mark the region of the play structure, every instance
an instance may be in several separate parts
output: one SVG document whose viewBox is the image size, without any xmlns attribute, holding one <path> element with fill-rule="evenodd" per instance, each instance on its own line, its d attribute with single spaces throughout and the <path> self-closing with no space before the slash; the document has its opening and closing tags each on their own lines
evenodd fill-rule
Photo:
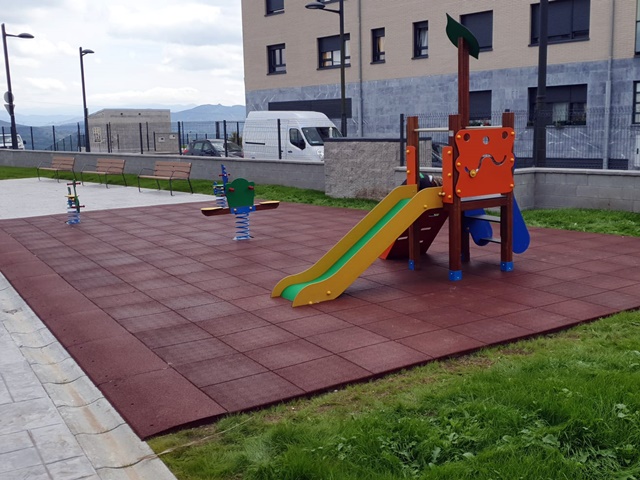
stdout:
<svg viewBox="0 0 640 480">
<path fill-rule="evenodd" d="M 227 173 L 225 165 L 221 163 L 221 172 L 220 176 L 222 180 L 222 183 L 218 183 L 217 181 L 214 181 L 213 186 L 213 193 L 216 198 L 216 202 L 217 206 L 223 208 L 227 207 L 226 195 L 225 191 L 228 180 L 230 175 Z"/>
<path fill-rule="evenodd" d="M 419 189 L 418 137 L 420 132 L 433 130 L 419 127 L 417 117 L 409 117 L 407 123 L 407 147 L 406 152 L 407 184 L 394 189 L 326 254 L 307 270 L 284 278 L 273 288 L 272 297 L 281 296 L 291 301 L 294 307 L 336 299 L 379 257 L 386 259 L 408 258 L 410 270 L 420 269 L 420 258 L 428 249 L 447 219 L 449 220 L 449 280 L 454 281 L 462 280 L 462 264 L 470 261 L 470 238 L 479 246 L 495 243 L 500 243 L 500 269 L 506 272 L 513 271 L 513 253 L 523 253 L 529 246 L 529 235 L 513 195 L 515 158 L 513 148 L 515 136 L 513 112 L 504 112 L 501 126 L 469 127 L 469 56 L 478 57 L 479 49 L 478 42 L 470 31 L 447 15 L 447 36 L 458 49 L 458 114 L 449 116 L 449 146 L 443 149 L 443 186 Z M 500 216 L 486 215 L 486 208 L 499 208 Z M 499 225 L 499 237 L 493 236 L 492 222 Z"/>
<path fill-rule="evenodd" d="M 75 180 L 67 184 L 67 193 L 65 196 L 67 200 L 66 209 L 67 207 L 67 219 L 66 223 L 70 225 L 76 224 L 80 223 L 80 209 L 85 207 L 81 205 L 79 199 L 76 189 L 76 186 L 81 184 Z"/>
<path fill-rule="evenodd" d="M 236 235 L 232 239 L 238 241 L 251 239 L 250 230 L 249 216 L 251 212 L 261 210 L 274 209 L 279 206 L 279 201 L 267 201 L 254 204 L 255 190 L 255 184 L 242 178 L 238 178 L 229 183 L 228 180 L 228 175 L 223 164 L 222 167 L 222 185 L 215 183 L 213 187 L 214 192 L 218 206 L 214 207 L 206 207 L 201 209 L 202 214 L 206 216 L 213 216 L 229 214 L 235 214 L 236 223 Z"/>
</svg>

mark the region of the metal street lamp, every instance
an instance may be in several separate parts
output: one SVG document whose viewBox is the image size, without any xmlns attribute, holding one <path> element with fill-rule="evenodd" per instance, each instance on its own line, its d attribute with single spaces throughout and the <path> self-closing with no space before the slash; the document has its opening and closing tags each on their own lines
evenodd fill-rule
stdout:
<svg viewBox="0 0 640 480">
<path fill-rule="evenodd" d="M 345 46 L 344 23 L 344 0 L 339 0 L 339 6 L 338 10 L 326 8 L 325 4 L 319 1 L 308 3 L 305 7 L 308 9 L 337 13 L 339 16 L 340 66 L 341 98 L 341 132 L 343 137 L 347 137 L 346 104 L 346 93 L 345 70 L 345 63 L 346 59 Z"/>
<path fill-rule="evenodd" d="M 4 97 L 5 101 L 7 102 L 5 106 L 7 109 L 10 116 L 11 128 L 10 126 L 11 135 L 12 149 L 17 149 L 18 145 L 17 138 L 17 132 L 14 111 L 14 100 L 11 86 L 10 71 L 6 38 L 8 37 L 27 38 L 25 39 L 35 38 L 30 33 L 22 33 L 15 35 L 6 33 L 4 22 L 1 26 L 2 34 L 5 63 L 7 82 L 7 91 Z"/>
<path fill-rule="evenodd" d="M 88 54 L 96 53 L 92 50 L 88 49 L 84 49 L 81 47 L 79 47 L 80 64 L 81 72 L 81 79 L 82 91 L 84 118 L 85 144 L 85 151 L 90 152 L 89 130 L 88 121 L 88 111 L 86 99 L 85 84 L 84 74 L 83 57 Z"/>
</svg>

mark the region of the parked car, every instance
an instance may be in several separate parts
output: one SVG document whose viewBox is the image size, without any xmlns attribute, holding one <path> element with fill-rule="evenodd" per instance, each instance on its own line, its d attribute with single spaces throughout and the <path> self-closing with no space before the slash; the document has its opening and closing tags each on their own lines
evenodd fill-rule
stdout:
<svg viewBox="0 0 640 480">
<path fill-rule="evenodd" d="M 5 134 L 0 133 L 0 148 L 5 148 L 10 149 L 12 145 L 11 134 L 9 133 L 3 133 Z M 18 133 L 17 138 L 17 148 L 21 150 L 25 149 L 23 141 L 20 135 Z"/>
<path fill-rule="evenodd" d="M 225 141 L 222 139 L 200 139 L 198 140 L 194 140 L 189 143 L 188 147 L 183 150 L 184 155 L 208 156 L 219 157 L 244 157 L 242 148 L 235 143 L 230 141 Z M 226 144 L 226 156 L 225 154 L 225 142 Z"/>
</svg>

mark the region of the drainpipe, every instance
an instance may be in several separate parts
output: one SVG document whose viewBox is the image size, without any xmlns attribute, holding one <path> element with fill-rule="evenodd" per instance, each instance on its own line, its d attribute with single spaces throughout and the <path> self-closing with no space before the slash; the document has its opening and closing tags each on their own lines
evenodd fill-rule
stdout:
<svg viewBox="0 0 640 480">
<path fill-rule="evenodd" d="M 358 0 L 358 15 L 357 19 L 358 23 L 359 49 L 358 76 L 359 74 L 358 83 L 359 111 L 359 122 L 358 129 L 360 138 L 364 136 L 363 127 L 364 129 L 364 114 L 363 107 L 364 109 L 363 88 L 363 58 L 362 51 L 363 53 L 362 42 L 362 0 Z"/>
<path fill-rule="evenodd" d="M 610 38 L 610 50 L 607 67 L 607 80 L 605 86 L 605 114 L 603 159 L 603 169 L 606 170 L 609 168 L 609 161 L 611 117 L 612 91 L 612 65 L 614 50 L 614 37 L 615 15 L 615 0 L 612 0 L 611 7 Z"/>
</svg>

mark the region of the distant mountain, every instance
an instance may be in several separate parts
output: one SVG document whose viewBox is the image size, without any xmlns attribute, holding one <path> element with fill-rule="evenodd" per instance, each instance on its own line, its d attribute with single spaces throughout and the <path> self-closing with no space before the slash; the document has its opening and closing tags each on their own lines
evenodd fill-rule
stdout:
<svg viewBox="0 0 640 480">
<path fill-rule="evenodd" d="M 246 114 L 246 109 L 244 105 L 224 106 L 220 104 L 216 105 L 208 105 L 192 106 L 165 106 L 159 105 L 140 107 L 141 108 L 148 108 L 171 109 L 171 118 L 173 122 L 212 122 L 225 120 L 230 121 L 241 121 L 245 120 Z M 36 127 L 57 125 L 58 126 L 81 123 L 83 122 L 83 116 L 75 114 L 62 114 L 50 113 L 32 114 L 22 114 L 16 113 L 16 121 L 19 125 Z M 0 111 L 0 122 L 4 121 L 8 123 L 10 117 L 4 111 Z M 95 107 L 89 111 L 93 113 L 103 108 Z"/>
<path fill-rule="evenodd" d="M 171 120 L 174 122 L 211 122 L 227 120 L 228 121 L 244 121 L 246 116 L 246 107 L 242 105 L 227 106 L 219 105 L 202 105 L 186 110 L 171 113 Z"/>
<path fill-rule="evenodd" d="M 83 122 L 83 117 L 76 115 L 24 115 L 16 114 L 16 120 L 17 124 L 33 126 L 47 126 Z"/>
</svg>

